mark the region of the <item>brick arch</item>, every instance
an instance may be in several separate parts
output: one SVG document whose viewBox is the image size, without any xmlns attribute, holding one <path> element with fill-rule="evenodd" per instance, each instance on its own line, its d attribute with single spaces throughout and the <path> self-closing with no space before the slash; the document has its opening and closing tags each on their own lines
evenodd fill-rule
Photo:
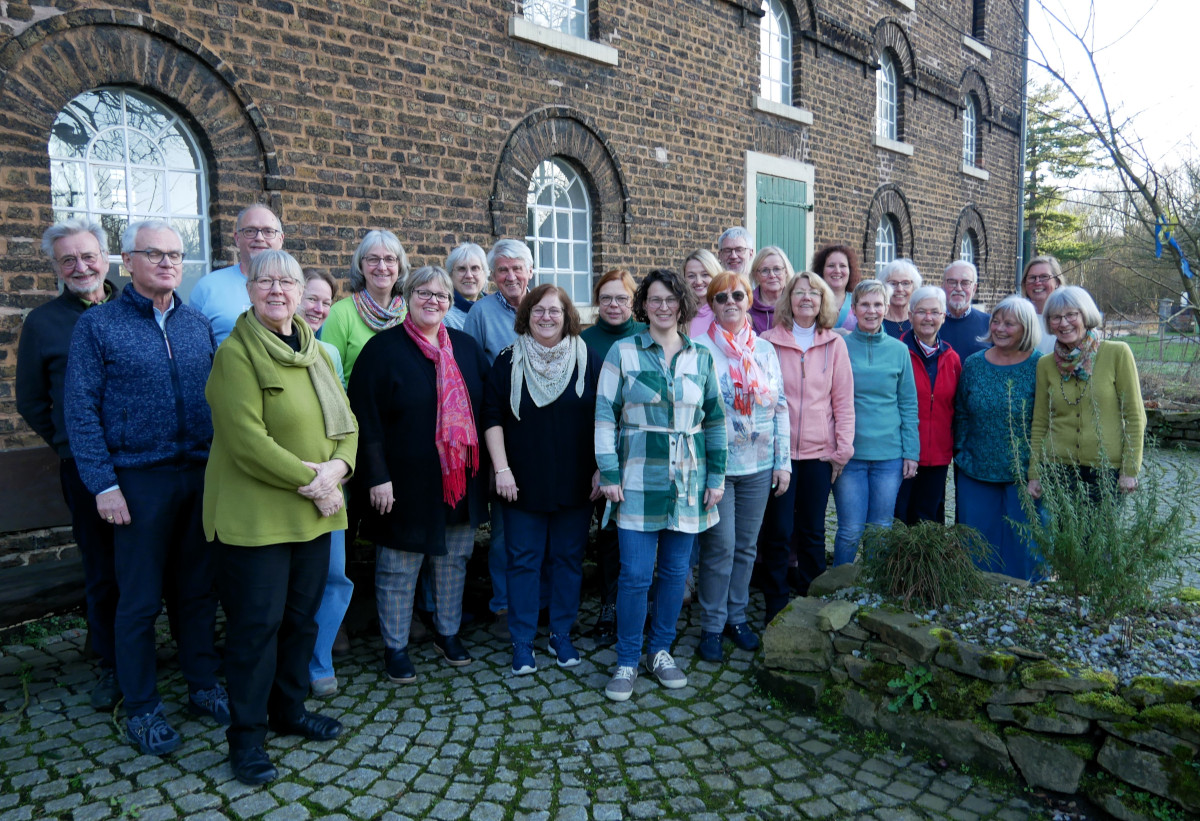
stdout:
<svg viewBox="0 0 1200 821">
<path fill-rule="evenodd" d="M 125 87 L 148 94 L 180 114 L 197 140 L 205 159 L 210 203 L 210 239 L 214 260 L 233 251 L 226 249 L 237 211 L 250 202 L 265 202 L 279 213 L 281 183 L 273 143 L 259 110 L 230 69 L 217 56 L 189 35 L 146 15 L 109 10 L 75 11 L 39 22 L 0 50 L 0 142 L 23 157 L 17 165 L 37 169 L 33 179 L 16 185 L 11 178 L 0 181 L 0 203 L 19 201 L 30 205 L 28 235 L 38 236 L 52 217 L 49 200 L 49 164 L 46 145 L 51 126 L 61 109 L 77 95 L 102 86 Z M 15 225 L 9 233 L 20 236 L 26 229 Z"/>
<path fill-rule="evenodd" d="M 916 78 L 915 56 L 907 33 L 899 21 L 892 18 L 885 18 L 877 23 L 872 30 L 873 39 L 876 53 L 881 54 L 884 49 L 891 50 L 898 58 L 901 70 L 905 78 L 910 81 Z"/>
<path fill-rule="evenodd" d="M 974 231 L 977 242 L 977 256 L 975 263 L 981 283 L 985 279 L 989 254 L 989 246 L 986 227 L 982 215 L 974 205 L 967 205 L 961 211 L 956 224 L 948 261 L 957 260 L 962 239 L 968 230 Z"/>
<path fill-rule="evenodd" d="M 972 67 L 965 71 L 960 81 L 961 100 L 964 104 L 968 95 L 973 93 L 977 97 L 980 106 L 979 115 L 981 119 L 991 120 L 993 116 L 993 109 L 990 94 L 986 80 L 980 72 Z"/>
<path fill-rule="evenodd" d="M 554 157 L 566 159 L 581 173 L 593 205 L 593 258 L 602 264 L 607 246 L 629 243 L 629 196 L 623 173 L 613 147 L 590 118 L 568 107 L 547 107 L 530 113 L 512 129 L 501 152 L 494 173 L 489 205 L 493 236 L 525 237 L 527 219 L 526 202 L 531 176 L 541 161 Z"/>
<path fill-rule="evenodd" d="M 886 214 L 893 215 L 901 235 L 897 237 L 897 257 L 913 257 L 915 244 L 911 216 L 907 199 L 900 188 L 895 183 L 888 183 L 879 187 L 872 198 L 867 214 L 866 227 L 864 232 L 861 257 L 865 266 L 867 260 L 875 260 L 875 232 L 881 218 Z"/>
</svg>

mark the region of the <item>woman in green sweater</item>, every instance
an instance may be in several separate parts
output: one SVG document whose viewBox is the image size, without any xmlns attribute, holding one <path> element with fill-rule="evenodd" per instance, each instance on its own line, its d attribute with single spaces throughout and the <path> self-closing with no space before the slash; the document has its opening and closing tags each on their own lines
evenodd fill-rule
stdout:
<svg viewBox="0 0 1200 821">
<path fill-rule="evenodd" d="M 920 452 L 917 398 L 911 359 L 907 345 L 887 335 L 881 326 L 891 295 L 891 286 L 876 280 L 864 280 L 854 288 L 852 302 L 857 325 L 846 339 L 854 382 L 855 427 L 854 455 L 833 485 L 838 524 L 834 549 L 834 565 L 853 562 L 866 524 L 890 528 L 901 480 L 915 476 Z"/>
<path fill-rule="evenodd" d="M 316 614 L 327 574 L 332 532 L 346 527 L 340 483 L 354 468 L 358 428 L 331 360 L 306 323 L 294 317 L 305 282 L 298 263 L 284 251 L 268 250 L 254 257 L 247 284 L 252 309 L 242 314 L 215 357 L 205 394 L 212 412 L 214 435 L 205 476 L 203 519 L 206 538 L 215 543 L 219 561 L 218 588 L 227 618 L 225 665 L 232 723 L 227 733 L 233 775 L 244 784 L 260 784 L 278 775 L 263 747 L 267 729 L 317 740 L 334 739 L 343 729 L 336 719 L 307 711 L 304 703 L 309 687 L 308 665 L 317 635 Z"/>
<path fill-rule="evenodd" d="M 1123 494 L 1136 490 L 1141 463 L 1146 419 L 1135 359 L 1127 343 L 1100 340 L 1096 331 L 1102 317 L 1092 297 L 1080 286 L 1065 286 L 1054 291 L 1047 299 L 1042 313 L 1047 329 L 1056 339 L 1052 355 L 1043 356 L 1037 366 L 1028 491 L 1035 498 L 1041 497 L 1041 462 L 1048 461 L 1078 466 L 1080 478 L 1094 489 L 1102 480 L 1114 483 Z"/>
</svg>

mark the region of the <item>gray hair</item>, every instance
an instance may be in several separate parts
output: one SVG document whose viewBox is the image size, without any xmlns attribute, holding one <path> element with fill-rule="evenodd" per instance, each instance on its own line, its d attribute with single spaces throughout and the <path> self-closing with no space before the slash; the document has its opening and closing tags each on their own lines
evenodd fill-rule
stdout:
<svg viewBox="0 0 1200 821">
<path fill-rule="evenodd" d="M 501 239 L 495 243 L 487 254 L 486 261 L 489 272 L 494 271 L 498 259 L 503 258 L 522 261 L 530 272 L 533 273 L 533 256 L 527 244 L 523 241 L 515 239 Z"/>
<path fill-rule="evenodd" d="M 454 291 L 452 281 L 446 270 L 438 266 L 427 266 L 418 267 L 404 280 L 403 296 L 406 304 L 411 304 L 413 292 L 418 288 L 435 280 L 443 284 L 448 292 L 453 295 Z"/>
<path fill-rule="evenodd" d="M 246 284 L 248 292 L 254 285 L 254 281 L 257 277 L 274 273 L 285 275 L 296 282 L 301 291 L 305 284 L 305 277 L 299 262 L 287 252 L 282 250 L 269 249 L 261 252 L 252 259 Z"/>
<path fill-rule="evenodd" d="M 380 229 L 374 229 L 366 233 L 354 252 L 348 274 L 352 292 L 356 293 L 366 289 L 366 281 L 362 269 L 362 259 L 371 248 L 381 246 L 399 259 L 399 276 L 392 289 L 392 296 L 400 294 L 409 272 L 409 262 L 404 249 L 396 235 L 389 231 Z"/>
<path fill-rule="evenodd" d="M 922 300 L 929 299 L 935 299 L 944 314 L 947 309 L 946 294 L 943 288 L 930 285 L 915 288 L 909 300 L 909 308 L 911 312 Z"/>
<path fill-rule="evenodd" d="M 282 224 L 279 218 L 269 206 L 261 203 L 254 203 L 243 208 L 237 215 L 235 226 L 241 228 L 243 220 L 246 214 L 253 210 L 260 209 L 264 210 L 273 217 L 280 231 L 282 228 Z"/>
<path fill-rule="evenodd" d="M 1018 344 L 1018 352 L 1028 352 L 1037 347 L 1043 338 L 1040 319 L 1033 304 L 1027 299 L 1018 295 L 1010 295 L 995 306 L 991 313 L 992 318 L 1010 318 L 1022 326 L 1023 332 Z M 994 344 L 990 330 L 976 340 L 981 343 Z"/>
<path fill-rule="evenodd" d="M 486 254 L 478 244 L 472 243 L 462 243 L 452 249 L 445 260 L 445 271 L 451 272 L 460 265 L 466 264 L 476 258 L 484 269 L 485 277 L 491 275 Z"/>
<path fill-rule="evenodd" d="M 121 248 L 122 253 L 129 253 L 135 250 L 137 234 L 142 230 L 170 230 L 182 242 L 179 232 L 167 221 L 155 218 L 132 223 L 126 227 L 122 233 Z"/>
<path fill-rule="evenodd" d="M 42 237 L 41 244 L 41 249 L 43 253 L 51 262 L 55 262 L 54 253 L 54 244 L 61 239 L 81 233 L 90 233 L 97 239 L 103 256 L 107 257 L 108 251 L 107 246 L 108 242 L 107 233 L 100 223 L 83 218 L 64 220 L 47 228 Z"/>
<path fill-rule="evenodd" d="M 948 275 L 953 269 L 961 267 L 969 270 L 973 281 L 978 283 L 978 271 L 975 265 L 969 261 L 960 259 L 952 262 L 944 268 L 943 276 Z"/>
<path fill-rule="evenodd" d="M 878 293 L 882 295 L 885 304 L 889 302 L 894 289 L 890 284 L 874 279 L 864 279 L 855 287 L 852 296 L 852 306 L 856 306 L 862 298 L 871 293 Z"/>
<path fill-rule="evenodd" d="M 903 258 L 898 258 L 888 263 L 883 267 L 882 274 L 880 278 L 883 282 L 889 282 L 892 275 L 898 273 L 907 274 L 912 278 L 914 289 L 920 289 L 923 283 L 923 279 L 915 264 L 911 259 Z"/>
<path fill-rule="evenodd" d="M 747 229 L 741 226 L 734 226 L 727 229 L 719 236 L 717 244 L 718 250 L 727 239 L 743 240 L 752 251 L 755 247 L 755 244 Z"/>
<path fill-rule="evenodd" d="M 1049 318 L 1052 313 L 1060 314 L 1068 310 L 1080 310 L 1085 330 L 1090 331 L 1101 325 L 1102 316 L 1095 302 L 1089 293 L 1081 287 L 1068 285 L 1057 289 L 1051 293 L 1043 307 L 1043 316 L 1046 330 L 1050 333 Z"/>
</svg>

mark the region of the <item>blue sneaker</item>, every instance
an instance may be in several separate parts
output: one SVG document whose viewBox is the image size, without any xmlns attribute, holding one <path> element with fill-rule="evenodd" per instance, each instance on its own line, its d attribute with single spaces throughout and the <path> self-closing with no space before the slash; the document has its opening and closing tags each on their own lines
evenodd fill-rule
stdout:
<svg viewBox="0 0 1200 821">
<path fill-rule="evenodd" d="M 559 667 L 572 667 L 581 663 L 581 657 L 572 642 L 569 634 L 551 634 L 549 641 L 549 653 L 556 658 Z"/>
<path fill-rule="evenodd" d="M 513 652 L 512 670 L 515 675 L 528 675 L 536 672 L 536 663 L 533 650 L 533 643 L 525 641 L 516 641 L 512 644 Z"/>
<path fill-rule="evenodd" d="M 231 719 L 228 700 L 228 695 L 224 688 L 218 683 L 211 688 L 192 692 L 189 697 L 188 707 L 190 712 L 199 716 L 208 716 L 215 720 L 218 724 L 226 726 L 231 725 Z"/>
<path fill-rule="evenodd" d="M 697 648 L 697 653 L 700 658 L 708 662 L 719 663 L 724 661 L 723 652 L 722 636 L 720 632 L 702 631 L 700 641 Z"/>
<path fill-rule="evenodd" d="M 738 648 L 748 651 L 755 651 L 760 645 L 759 638 L 752 630 L 746 622 L 737 624 L 727 624 L 724 630 L 724 634 L 729 637 Z"/>
<path fill-rule="evenodd" d="M 172 728 L 163 715 L 164 705 L 160 702 L 152 712 L 126 718 L 125 725 L 127 739 L 144 754 L 163 756 L 179 748 L 182 742 L 180 735 Z"/>
</svg>

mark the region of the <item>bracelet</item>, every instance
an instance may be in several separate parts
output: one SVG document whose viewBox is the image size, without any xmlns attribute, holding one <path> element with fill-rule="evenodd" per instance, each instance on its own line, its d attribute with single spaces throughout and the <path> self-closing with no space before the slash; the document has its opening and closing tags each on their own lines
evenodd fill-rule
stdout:
<svg viewBox="0 0 1200 821">
<path fill-rule="evenodd" d="M 497 476 L 503 473 L 507 472 L 511 472 L 511 468 L 510 467 L 506 467 L 501 469 L 495 471 L 495 472 Z"/>
</svg>

